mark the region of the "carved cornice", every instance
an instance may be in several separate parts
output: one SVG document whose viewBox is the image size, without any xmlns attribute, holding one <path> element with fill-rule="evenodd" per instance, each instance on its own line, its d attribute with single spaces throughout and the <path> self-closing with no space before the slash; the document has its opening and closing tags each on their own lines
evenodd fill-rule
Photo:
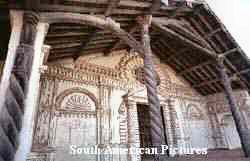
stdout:
<svg viewBox="0 0 250 161">
<path fill-rule="evenodd" d="M 121 72 L 112 68 L 107 67 L 93 64 L 89 63 L 85 62 L 87 63 L 83 63 L 76 67 L 77 70 L 86 71 L 91 74 L 94 74 L 106 76 L 110 77 L 114 79 L 121 79 Z"/>
<path fill-rule="evenodd" d="M 118 89 L 124 89 L 124 90 L 137 88 L 141 85 L 138 83 L 130 82 L 126 80 L 118 79 L 114 79 L 113 77 L 109 77 L 104 75 L 88 73 L 83 70 L 84 71 L 79 71 L 72 69 L 67 68 L 59 66 L 48 66 L 48 68 L 42 76 L 43 77 L 52 77 L 56 78 L 60 80 L 71 81 L 83 83 L 90 85 L 100 86 L 100 85 L 117 88 Z"/>
<path fill-rule="evenodd" d="M 48 69 L 42 75 L 43 78 L 48 79 L 55 78 L 59 80 L 71 81 L 76 82 L 82 83 L 95 86 L 103 86 L 112 87 L 116 89 L 128 90 L 131 89 L 135 90 L 141 88 L 145 87 L 141 83 L 134 81 L 130 81 L 127 79 L 117 78 L 115 75 L 114 77 L 110 76 L 108 72 L 103 70 L 107 69 L 106 68 L 100 69 L 103 72 L 99 74 L 98 73 L 89 72 L 90 67 L 96 67 L 94 66 L 87 67 L 80 70 L 76 70 L 59 66 L 48 66 Z M 164 95 L 165 97 L 180 98 L 198 101 L 203 100 L 202 97 L 201 97 L 187 87 L 182 86 L 170 82 L 166 82 L 160 86 L 158 90 L 160 95 Z M 107 75 L 103 74 L 107 72 Z M 100 70 L 96 69 L 96 71 Z M 94 72 L 94 69 L 90 69 L 93 70 Z M 87 70 L 84 69 L 89 69 Z"/>
</svg>

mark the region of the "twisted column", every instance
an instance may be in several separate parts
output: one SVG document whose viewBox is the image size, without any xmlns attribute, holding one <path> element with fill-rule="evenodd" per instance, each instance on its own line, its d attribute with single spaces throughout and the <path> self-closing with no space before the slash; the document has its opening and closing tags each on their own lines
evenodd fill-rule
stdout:
<svg viewBox="0 0 250 161">
<path fill-rule="evenodd" d="M 247 128 L 246 122 L 244 122 L 243 118 L 240 111 L 239 107 L 237 107 L 237 104 L 235 99 L 233 95 L 233 91 L 232 89 L 230 80 L 226 71 L 226 69 L 224 65 L 224 57 L 219 57 L 217 60 L 217 65 L 220 73 L 221 79 L 221 81 L 223 85 L 225 90 L 225 94 L 228 100 L 229 106 L 233 116 L 236 127 L 237 130 L 241 141 L 242 147 L 246 157 L 250 157 L 250 130 L 248 129 Z"/>
<path fill-rule="evenodd" d="M 153 63 L 152 57 L 152 53 L 150 45 L 149 27 L 151 23 L 152 16 L 151 15 L 147 15 L 138 18 L 138 22 L 140 23 L 142 28 L 141 31 L 142 43 L 144 51 L 144 67 L 145 79 L 145 83 L 147 90 L 148 101 L 149 105 L 150 125 L 150 129 L 152 141 L 153 146 L 157 148 L 160 153 L 160 148 L 163 143 L 164 143 L 163 134 L 163 124 L 160 106 L 160 102 L 157 93 L 157 86 L 156 75 Z M 154 158 L 155 161 L 159 161 L 163 160 L 161 156 L 159 155 L 155 155 Z"/>
<path fill-rule="evenodd" d="M 21 130 L 22 126 L 22 119 L 24 112 L 24 101 L 27 95 L 28 84 L 30 76 L 33 58 L 34 51 L 33 46 L 36 33 L 36 28 L 39 18 L 36 13 L 28 11 L 24 13 L 23 20 L 23 25 L 21 33 L 20 43 L 16 51 L 16 55 L 13 68 L 9 80 L 9 85 L 7 88 L 5 95 L 4 102 L 1 106 L 0 117 L 0 160 L 5 161 L 12 161 L 17 150 L 19 143 L 19 134 Z"/>
</svg>

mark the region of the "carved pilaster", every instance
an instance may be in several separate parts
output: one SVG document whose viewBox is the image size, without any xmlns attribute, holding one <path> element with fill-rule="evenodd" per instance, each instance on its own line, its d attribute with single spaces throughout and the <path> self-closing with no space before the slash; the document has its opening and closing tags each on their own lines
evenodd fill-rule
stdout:
<svg viewBox="0 0 250 161">
<path fill-rule="evenodd" d="M 110 121 L 110 89 L 106 86 L 101 83 L 100 82 L 99 91 L 100 108 L 101 116 L 100 115 L 101 122 L 100 120 L 101 130 L 102 130 L 101 133 L 100 143 L 103 144 L 109 144 L 110 142 Z"/>
<path fill-rule="evenodd" d="M 135 101 L 129 98 L 127 97 L 129 96 L 125 96 L 124 99 L 125 102 L 127 107 L 127 112 L 128 130 L 128 141 L 129 147 L 138 148 L 140 147 L 139 128 L 139 123 L 137 110 L 137 106 Z M 139 161 L 141 160 L 141 156 L 139 155 L 133 154 L 135 155 L 131 154 L 129 157 L 129 161 Z"/>
<path fill-rule="evenodd" d="M 174 147 L 175 143 L 174 142 L 174 131 L 172 127 L 173 121 L 171 118 L 172 113 L 171 110 L 172 112 L 171 100 L 169 100 L 166 102 L 165 103 L 163 107 L 163 112 L 165 125 L 166 129 L 165 133 L 167 134 L 167 142 L 168 146 L 170 146 Z"/>
</svg>

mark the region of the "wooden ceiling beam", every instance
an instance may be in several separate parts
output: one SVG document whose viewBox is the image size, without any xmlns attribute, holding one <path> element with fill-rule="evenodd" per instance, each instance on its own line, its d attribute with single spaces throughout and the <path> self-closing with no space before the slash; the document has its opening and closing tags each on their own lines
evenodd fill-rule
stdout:
<svg viewBox="0 0 250 161">
<path fill-rule="evenodd" d="M 197 29 L 201 34 L 203 37 L 204 38 L 207 40 L 216 51 L 216 52 L 220 52 L 219 53 L 222 51 L 219 47 L 218 49 L 218 45 L 214 43 L 211 39 L 211 37 L 207 37 L 206 35 L 207 35 L 204 31 L 202 27 L 200 25 L 193 17 L 189 17 L 190 22 L 193 24 L 196 29 L 197 27 Z"/>
<path fill-rule="evenodd" d="M 199 14 L 196 15 L 200 18 L 199 19 L 203 22 L 203 24 L 207 25 L 206 26 L 210 31 L 210 33 L 214 31 L 214 29 L 212 27 L 207 21 L 203 15 Z M 224 49 L 227 49 L 227 45 L 226 44 L 218 34 L 215 34 L 215 38 L 217 38 L 219 42 L 220 42 Z"/>
<path fill-rule="evenodd" d="M 77 53 L 74 58 L 76 61 L 78 57 L 81 56 L 81 52 L 85 49 L 88 44 L 92 39 L 92 38 L 96 36 L 98 29 L 97 28 L 93 28 L 89 31 L 89 35 L 87 39 L 83 40 L 81 46 L 80 44 L 78 55 Z"/>
<path fill-rule="evenodd" d="M 221 54 L 221 55 L 225 57 L 236 52 L 240 50 L 240 48 L 238 47 L 231 49 Z"/>
<path fill-rule="evenodd" d="M 176 28 L 177 31 L 184 35 L 189 39 L 202 46 L 206 48 L 209 48 L 207 43 L 203 38 L 199 37 L 188 30 L 182 26 L 177 24 L 169 24 L 168 26 L 175 28 Z"/>
<path fill-rule="evenodd" d="M 191 46 L 191 47 L 200 51 L 206 55 L 210 57 L 215 58 L 217 57 L 217 54 L 214 52 L 208 49 L 203 47 L 196 43 L 186 38 L 174 31 L 156 22 L 155 23 L 153 19 L 152 21 L 152 24 L 161 31 L 163 35 L 164 34 L 169 37 L 173 37 L 172 38 L 180 40 L 181 42 L 189 46 Z"/>
<path fill-rule="evenodd" d="M 160 44 L 164 46 L 171 51 L 172 54 L 166 59 L 166 62 L 168 62 L 172 60 L 174 58 L 188 51 L 190 49 L 185 48 L 180 50 L 181 51 L 173 51 L 173 49 L 166 43 L 165 42 L 161 37 L 158 41 Z"/>
<path fill-rule="evenodd" d="M 200 64 L 187 69 L 179 73 L 176 74 L 179 75 L 183 75 L 197 69 L 198 68 L 200 68 L 209 64 L 213 63 L 213 61 L 209 60 Z"/>
<path fill-rule="evenodd" d="M 200 33 L 195 29 L 194 28 L 190 23 L 191 22 L 186 22 L 188 21 L 184 18 L 182 18 L 179 20 L 183 23 L 183 27 L 189 29 L 192 34 L 196 37 L 198 38 L 198 40 L 202 41 L 203 44 L 208 48 L 212 50 L 212 47 L 206 39 L 207 38 L 202 37 Z"/>
<path fill-rule="evenodd" d="M 204 67 L 213 75 L 211 76 L 215 78 L 218 77 L 218 73 L 217 75 L 215 71 L 214 70 L 214 69 L 211 68 L 209 64 L 205 66 Z"/>
<path fill-rule="evenodd" d="M 206 35 L 205 33 L 198 23 L 192 18 L 189 19 L 191 20 L 194 25 L 195 23 L 195 25 L 203 35 L 215 48 L 217 52 L 221 52 L 222 51 L 211 39 L 211 37 L 206 37 L 207 33 Z M 212 28 L 207 22 L 204 18 L 204 17 L 199 14 L 198 15 L 199 17 L 204 24 L 210 29 L 210 33 L 209 34 L 213 33 L 214 30 Z M 227 46 L 217 34 L 216 37 L 219 41 L 221 41 L 224 48 L 227 49 Z M 248 85 L 248 82 L 246 81 L 242 81 L 244 82 L 243 84 L 240 80 L 240 84 L 244 86 L 245 86 L 247 85 L 243 85 L 247 83 Z M 237 71 L 236 67 L 235 69 L 234 67 L 234 71 Z M 228 54 L 232 52 L 226 53 L 225 51 L 224 55 L 225 53 Z M 241 79 L 245 80 L 244 79 L 244 78 L 241 77 Z M 215 34 L 219 32 L 215 32 L 214 34 Z M 233 67 L 232 63 L 231 66 L 232 67 Z M 220 29 L 224 30 L 223 28 Z"/>
<path fill-rule="evenodd" d="M 46 36 L 49 38 L 63 37 L 78 36 L 88 36 L 88 33 L 86 32 L 74 32 L 70 31 L 72 32 L 58 33 L 52 33 L 54 34 L 50 33 Z"/>
<path fill-rule="evenodd" d="M 209 33 L 205 34 L 204 38 L 207 39 L 208 39 L 219 33 L 220 32 L 224 30 L 222 28 L 218 28 L 214 30 Z"/>
<path fill-rule="evenodd" d="M 119 40 L 110 47 L 104 52 L 104 55 L 108 56 L 110 53 L 118 48 L 119 48 L 120 45 L 124 43 L 123 40 L 119 39 L 121 40 Z M 129 30 L 129 34 L 133 34 L 134 33 L 138 30 L 138 25 L 136 24 L 137 25 L 133 25 Z"/>
<path fill-rule="evenodd" d="M 91 14 L 89 13 L 96 14 L 103 14 L 106 12 L 106 8 L 102 8 L 82 6 L 75 6 L 57 5 L 45 4 L 41 4 L 40 6 L 39 4 L 38 10 L 41 12 L 63 12 L 80 13 L 86 13 Z M 114 10 L 113 8 L 112 14 L 116 14 L 121 15 L 119 14 L 134 15 L 140 15 L 145 13 L 145 10 L 139 10 L 131 8 L 115 8 Z M 168 12 L 159 12 L 157 11 L 153 13 L 153 14 L 161 16 L 167 16 L 168 14 Z"/>
<path fill-rule="evenodd" d="M 209 80 L 205 81 L 200 83 L 200 84 L 193 85 L 192 87 L 197 88 L 197 87 L 201 87 L 205 85 L 211 84 L 212 83 L 216 83 L 222 80 L 219 78 L 215 78 L 217 79 Z M 235 77 L 245 73 L 250 72 L 250 69 L 245 69 L 247 70 L 243 70 L 239 72 L 235 73 L 229 77 L 231 81 L 232 80 L 235 80 Z"/>
<path fill-rule="evenodd" d="M 81 43 L 70 43 L 64 44 L 60 43 L 62 44 L 53 45 L 51 49 L 56 49 L 69 48 L 75 48 L 76 46 L 76 48 L 81 46 Z"/>
<path fill-rule="evenodd" d="M 121 0 L 109 0 L 108 3 L 109 1 L 108 6 L 106 10 L 104 15 L 106 16 L 104 17 L 109 17 L 112 13 L 115 8 L 119 5 L 120 1 Z"/>
<path fill-rule="evenodd" d="M 161 4 L 162 4 L 161 0 L 153 0 L 149 13 L 150 14 L 154 13 L 154 12 L 159 10 L 161 8 Z"/>
<path fill-rule="evenodd" d="M 241 74 L 238 75 L 240 79 L 240 84 L 244 87 L 250 87 L 249 82 L 250 81 L 247 81 L 243 76 L 242 78 Z M 236 67 L 226 58 L 225 59 L 225 63 L 229 65 L 233 70 L 235 73 L 239 73 Z"/>
</svg>

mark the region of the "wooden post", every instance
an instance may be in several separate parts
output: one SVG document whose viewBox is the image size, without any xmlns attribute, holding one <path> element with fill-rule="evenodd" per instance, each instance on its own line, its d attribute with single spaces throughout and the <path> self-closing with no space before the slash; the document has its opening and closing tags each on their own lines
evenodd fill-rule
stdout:
<svg viewBox="0 0 250 161">
<path fill-rule="evenodd" d="M 7 161 L 12 161 L 20 142 L 19 138 L 19 134 L 22 127 L 22 121 L 24 110 L 24 104 L 27 93 L 28 85 L 31 72 L 32 65 L 34 52 L 34 41 L 36 34 L 36 29 L 39 18 L 37 14 L 33 12 L 25 11 L 23 17 L 23 24 L 21 33 L 20 42 L 15 52 L 14 62 L 13 66 L 10 70 L 10 76 L 7 81 L 9 82 L 7 88 L 6 86 L 6 91 L 3 102 L 0 107 L 0 137 L 1 135 L 0 144 L 0 160 Z"/>
<path fill-rule="evenodd" d="M 151 137 L 153 146 L 157 148 L 158 149 L 158 153 L 162 153 L 161 152 L 160 148 L 163 143 L 164 145 L 163 132 L 163 124 L 160 106 L 160 102 L 157 93 L 157 86 L 156 75 L 153 63 L 152 57 L 152 53 L 150 43 L 149 28 L 151 24 L 152 16 L 150 15 L 146 15 L 144 16 L 138 17 L 138 21 L 140 24 L 142 28 L 141 30 L 142 44 L 144 51 L 144 65 L 145 79 L 147 91 L 148 101 L 149 104 L 150 126 Z M 161 155 L 160 154 L 154 156 L 154 161 L 162 161 L 163 159 Z"/>
<path fill-rule="evenodd" d="M 217 63 L 221 78 L 221 81 L 223 85 L 225 90 L 225 94 L 228 100 L 230 109 L 232 113 L 236 127 L 237 130 L 241 141 L 242 148 L 244 152 L 246 157 L 250 157 L 250 130 L 248 129 L 247 128 L 246 121 L 245 123 L 243 117 L 241 114 L 239 107 L 237 107 L 236 101 L 233 95 L 233 91 L 232 89 L 230 80 L 228 74 L 226 73 L 226 69 L 223 62 L 224 62 L 224 57 L 220 57 L 217 59 Z"/>
</svg>

